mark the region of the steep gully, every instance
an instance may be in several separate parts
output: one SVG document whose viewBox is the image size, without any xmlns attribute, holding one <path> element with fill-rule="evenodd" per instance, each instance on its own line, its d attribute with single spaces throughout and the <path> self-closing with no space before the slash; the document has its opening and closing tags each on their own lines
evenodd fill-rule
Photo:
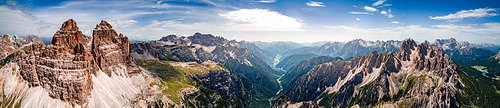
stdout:
<svg viewBox="0 0 500 108">
<path fill-rule="evenodd" d="M 283 89 L 282 85 L 280 79 L 281 81 L 281 79 L 285 74 L 287 72 L 281 68 L 280 67 L 279 70 L 284 71 L 285 71 L 285 73 L 280 76 L 276 79 L 280 87 L 280 88 L 275 95 L 275 96 L 274 96 L 269 99 L 268 100 L 270 105 L 272 105 L 272 101 L 274 98 L 275 97 L 277 98 L 277 96 Z M 279 54 L 277 54 L 273 61 L 272 68 L 277 69 L 279 69 L 275 67 L 280 61 L 281 57 L 281 55 Z"/>
</svg>

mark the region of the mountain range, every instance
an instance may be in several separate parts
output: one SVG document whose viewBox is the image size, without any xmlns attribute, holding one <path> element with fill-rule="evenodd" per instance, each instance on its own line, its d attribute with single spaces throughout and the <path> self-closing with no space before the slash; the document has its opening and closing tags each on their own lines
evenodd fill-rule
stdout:
<svg viewBox="0 0 500 108">
<path fill-rule="evenodd" d="M 436 39 L 434 43 L 426 41 L 420 43 L 410 39 L 403 40 L 373 41 L 358 39 L 347 42 L 324 42 L 319 46 L 309 46 L 294 42 L 272 42 L 227 40 L 223 37 L 210 34 L 196 33 L 190 36 L 168 35 L 157 40 L 133 43 L 129 42 L 128 37 L 116 31 L 111 24 L 103 20 L 93 29 L 92 36 L 84 35 L 72 18 L 62 24 L 60 29 L 56 31 L 49 44 L 45 45 L 41 39 L 34 35 L 29 35 L 23 38 L 13 35 L 4 35 L 0 37 L 0 58 L 1 62 L 0 77 L 0 93 L 4 97 L 0 99 L 1 107 L 135 107 L 214 108 L 261 108 L 265 107 L 280 108 L 291 108 L 304 107 L 308 108 L 331 107 L 500 107 L 496 102 L 500 100 L 500 83 L 497 76 L 500 75 L 500 54 L 496 53 L 500 48 L 492 44 L 474 44 L 467 42 L 457 42 L 454 38 L 446 39 Z"/>
</svg>

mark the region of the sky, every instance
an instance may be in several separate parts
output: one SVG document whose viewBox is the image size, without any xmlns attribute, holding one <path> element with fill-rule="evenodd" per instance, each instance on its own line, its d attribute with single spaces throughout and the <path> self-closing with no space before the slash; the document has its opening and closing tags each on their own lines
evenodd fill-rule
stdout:
<svg viewBox="0 0 500 108">
<path fill-rule="evenodd" d="M 487 43 L 500 44 L 500 0 L 317 0 L 313 1 L 309 0 L 159 0 L 120 1 L 78 0 L 65 1 L 55 0 L 0 0 L 0 34 L 8 34 L 22 36 L 33 34 L 42 37 L 52 37 L 61 26 L 63 22 L 69 19 L 74 19 L 83 33 L 91 37 L 93 28 L 103 20 L 109 22 L 117 32 L 122 33 L 131 40 L 157 40 L 167 35 L 172 34 L 183 36 L 190 36 L 197 32 L 221 36 L 229 40 L 264 41 L 286 41 L 305 42 L 328 41 L 349 41 L 354 39 L 377 40 L 402 40 L 410 38 L 420 41 L 428 40 L 432 42 L 436 39 L 454 38 L 460 41 L 468 41 L 474 43 Z"/>
</svg>

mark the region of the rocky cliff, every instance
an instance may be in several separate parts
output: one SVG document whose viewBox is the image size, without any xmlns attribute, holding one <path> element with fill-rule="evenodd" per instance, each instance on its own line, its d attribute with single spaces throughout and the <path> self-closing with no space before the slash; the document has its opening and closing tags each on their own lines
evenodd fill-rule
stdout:
<svg viewBox="0 0 500 108">
<path fill-rule="evenodd" d="M 10 63 L 1 69 L 0 81 L 3 86 L 1 93 L 10 98 L 3 98 L 2 102 L 8 101 L 13 103 L 1 105 L 20 105 L 23 107 L 107 107 L 128 106 L 132 104 L 128 102 L 137 96 L 144 88 L 147 89 L 146 77 L 139 74 L 141 70 L 129 53 L 128 46 L 128 39 L 122 35 L 116 35 L 116 33 L 107 22 L 103 21 L 98 25 L 94 31 L 94 40 L 91 42 L 87 42 L 74 20 L 70 19 L 63 23 L 61 27 L 54 35 L 51 44 L 46 46 L 39 43 L 33 43 L 24 50 L 20 50 L 22 53 L 17 63 L 15 62 Z M 88 47 L 87 43 L 92 43 L 92 47 Z M 30 39 L 36 39 L 31 36 Z"/>
<path fill-rule="evenodd" d="M 9 37 L 8 35 L 3 35 L 2 37 L 1 35 L 0 46 L 0 59 L 4 59 L 15 51 L 16 47 L 10 42 Z"/>
<path fill-rule="evenodd" d="M 30 42 L 37 42 L 41 44 L 45 44 L 44 43 L 38 36 L 34 35 L 27 35 L 24 39 L 25 41 Z"/>
<path fill-rule="evenodd" d="M 399 51 L 394 53 L 390 52 L 386 54 L 379 54 L 374 50 L 371 55 L 364 56 L 359 56 L 354 58 L 350 61 L 339 61 L 327 63 L 316 66 L 307 73 L 298 79 L 290 88 L 293 88 L 287 93 L 293 102 L 298 102 L 312 100 L 322 106 L 333 107 L 348 107 L 352 106 L 369 107 L 400 107 L 404 106 L 409 107 L 459 107 L 457 94 L 457 90 L 462 89 L 462 84 L 459 82 L 457 73 L 455 71 L 455 63 L 437 47 L 433 45 L 423 44 L 418 45 L 411 39 L 403 42 Z"/>
<path fill-rule="evenodd" d="M 92 49 L 92 55 L 100 69 L 107 74 L 127 75 L 132 74 L 136 74 L 140 72 L 140 68 L 130 54 L 129 47 L 130 49 L 128 38 L 121 34 L 117 34 L 110 24 L 105 21 L 101 21 L 101 23 L 93 30 Z M 81 41 L 86 41 L 85 36 L 81 35 L 78 40 Z M 109 73 L 112 72 L 119 72 L 119 70 L 128 70 L 124 73 Z M 87 44 L 82 44 L 83 47 Z"/>
</svg>

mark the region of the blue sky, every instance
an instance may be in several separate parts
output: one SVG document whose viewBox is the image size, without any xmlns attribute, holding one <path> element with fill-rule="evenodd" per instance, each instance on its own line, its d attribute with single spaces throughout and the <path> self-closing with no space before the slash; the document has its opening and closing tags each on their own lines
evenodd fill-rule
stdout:
<svg viewBox="0 0 500 108">
<path fill-rule="evenodd" d="M 12 34 L 23 36 L 34 34 L 43 37 L 51 37 L 60 27 L 63 22 L 71 18 L 76 20 L 80 29 L 84 34 L 91 35 L 93 29 L 102 19 L 111 23 L 117 32 L 121 32 L 132 40 L 155 40 L 170 34 L 188 36 L 198 32 L 212 34 L 230 39 L 253 41 L 290 41 L 303 42 L 326 41 L 347 41 L 360 38 L 368 40 L 400 40 L 412 38 L 418 41 L 441 39 L 453 37 L 460 41 L 467 41 L 475 43 L 489 43 L 500 44 L 500 0 L 494 0 L 377 0 L 318 0 L 314 1 L 306 0 L 206 0 L 166 0 L 160 1 L 156 0 L 124 1 L 82 1 L 74 0 L 70 1 L 48 0 L 0 0 L 0 34 Z"/>
</svg>

